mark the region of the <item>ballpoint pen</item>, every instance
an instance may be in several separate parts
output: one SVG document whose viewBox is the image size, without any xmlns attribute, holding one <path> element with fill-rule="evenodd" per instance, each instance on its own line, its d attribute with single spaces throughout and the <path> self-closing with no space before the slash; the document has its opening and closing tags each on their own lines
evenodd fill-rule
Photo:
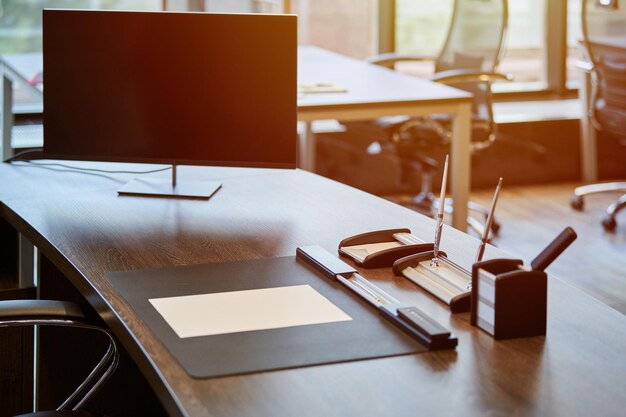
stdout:
<svg viewBox="0 0 626 417">
<path fill-rule="evenodd" d="M 430 263 L 431 267 L 439 267 L 438 255 L 441 236 L 443 225 L 443 221 L 445 204 L 445 200 L 447 179 L 448 167 L 449 155 L 446 155 L 444 167 L 443 174 L 440 197 L 439 201 L 439 205 L 437 217 L 436 231 L 434 243 L 433 257 Z"/>
<path fill-rule="evenodd" d="M 482 237 L 475 260 L 475 263 L 480 262 L 483 257 L 486 244 L 489 238 L 490 232 L 492 226 L 495 209 L 501 188 L 503 179 L 500 178 L 495 191 L 494 194 L 483 233 Z"/>
</svg>

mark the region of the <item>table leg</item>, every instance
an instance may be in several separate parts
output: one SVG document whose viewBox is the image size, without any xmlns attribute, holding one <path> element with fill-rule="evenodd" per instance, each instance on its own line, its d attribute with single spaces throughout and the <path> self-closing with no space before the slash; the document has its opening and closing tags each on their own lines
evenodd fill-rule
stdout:
<svg viewBox="0 0 626 417">
<path fill-rule="evenodd" d="M 315 141 L 314 134 L 312 128 L 312 122 L 304 122 L 305 128 L 302 135 L 300 137 L 298 161 L 298 166 L 299 168 L 313 172 L 315 172 Z"/>
<path fill-rule="evenodd" d="M 11 135 L 13 123 L 12 103 L 13 101 L 13 82 L 7 77 L 2 67 L 2 78 L 3 82 L 2 89 L 2 106 L 1 110 L 2 114 L 1 127 L 1 138 L 2 146 L 0 150 L 0 160 L 5 160 L 13 155 L 13 150 L 11 144 Z"/>
<path fill-rule="evenodd" d="M 591 71 L 581 71 L 582 74 L 581 79 L 579 94 L 582 107 L 581 120 L 580 143 L 581 173 L 581 178 L 584 182 L 589 183 L 596 182 L 598 178 L 597 167 L 597 155 L 596 132 L 592 124 L 588 113 L 589 103 L 592 98 L 590 97 L 591 89 Z"/>
<path fill-rule="evenodd" d="M 470 126 L 471 114 L 471 103 L 463 103 L 458 105 L 458 109 L 454 119 L 452 130 L 451 169 L 451 186 L 453 201 L 453 207 L 452 226 L 462 231 L 467 231 L 467 215 L 468 211 L 467 207 L 470 185 L 470 164 L 471 160 L 470 141 L 471 130 Z"/>
<path fill-rule="evenodd" d="M 35 247 L 29 240 L 20 233 L 19 236 L 19 255 L 18 278 L 18 284 L 19 288 L 31 288 L 36 286 L 35 269 L 34 265 L 35 263 Z"/>
</svg>

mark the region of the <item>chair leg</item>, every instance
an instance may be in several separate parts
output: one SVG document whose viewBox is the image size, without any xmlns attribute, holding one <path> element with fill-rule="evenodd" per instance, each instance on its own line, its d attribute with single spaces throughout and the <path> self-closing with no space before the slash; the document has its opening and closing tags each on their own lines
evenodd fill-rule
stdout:
<svg viewBox="0 0 626 417">
<path fill-rule="evenodd" d="M 615 218 L 618 213 L 626 206 L 626 194 L 623 194 L 617 201 L 610 205 L 607 209 L 607 213 L 602 220 L 602 225 L 606 231 L 614 231 L 617 225 Z"/>
<path fill-rule="evenodd" d="M 584 201 L 583 197 L 593 194 L 605 192 L 618 191 L 626 191 L 626 182 L 612 182 L 606 183 L 592 184 L 578 187 L 574 190 L 574 194 L 571 200 L 570 204 L 572 208 L 579 211 L 583 210 L 584 206 Z"/>
<path fill-rule="evenodd" d="M 434 207 L 435 197 L 431 190 L 432 172 L 428 171 L 422 171 L 420 175 L 421 185 L 419 194 L 412 196 L 400 196 L 402 197 L 394 196 L 384 196 L 389 200 L 397 204 L 416 210 L 421 213 L 432 217 L 434 214 Z M 400 183 L 407 182 L 403 178 L 409 173 L 403 172 L 401 174 Z"/>
<path fill-rule="evenodd" d="M 431 169 L 422 169 L 420 174 L 421 186 L 421 192 L 416 196 L 409 199 L 390 199 L 394 202 L 403 206 L 416 209 L 423 214 L 427 214 L 433 217 L 439 206 L 439 199 L 435 197 L 432 191 L 432 178 L 435 172 Z M 473 216 L 467 216 L 467 223 L 468 227 L 476 232 L 479 236 L 483 236 L 486 221 L 488 216 L 488 209 L 473 201 L 468 201 L 468 210 L 479 214 L 480 219 Z M 446 198 L 444 203 L 445 205 L 444 209 L 447 214 L 451 214 L 453 202 L 452 198 Z M 500 225 L 494 218 L 491 228 L 492 235 L 496 235 L 499 233 Z M 402 169 L 400 181 L 402 182 L 409 173 Z"/>
</svg>

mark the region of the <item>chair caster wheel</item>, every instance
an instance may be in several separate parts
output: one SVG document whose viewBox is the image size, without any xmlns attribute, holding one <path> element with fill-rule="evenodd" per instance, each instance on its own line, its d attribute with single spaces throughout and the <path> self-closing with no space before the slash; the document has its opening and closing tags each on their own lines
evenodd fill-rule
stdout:
<svg viewBox="0 0 626 417">
<path fill-rule="evenodd" d="M 606 232 L 611 232 L 615 230 L 617 225 L 616 221 L 613 217 L 609 216 L 607 216 L 602 219 L 602 225 Z"/>
<path fill-rule="evenodd" d="M 584 202 L 582 197 L 578 196 L 573 196 L 570 202 L 571 207 L 575 210 L 580 211 L 582 211 L 584 207 Z"/>
</svg>

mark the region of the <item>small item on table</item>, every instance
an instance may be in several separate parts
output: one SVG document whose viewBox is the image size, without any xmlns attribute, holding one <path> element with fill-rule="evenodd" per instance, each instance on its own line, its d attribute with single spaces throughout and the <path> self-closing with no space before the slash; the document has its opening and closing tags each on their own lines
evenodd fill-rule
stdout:
<svg viewBox="0 0 626 417">
<path fill-rule="evenodd" d="M 331 93 L 346 93 L 348 89 L 329 82 L 319 82 L 315 83 L 299 83 L 297 87 L 297 94 L 308 94 Z"/>
<path fill-rule="evenodd" d="M 524 268 L 522 259 L 494 259 L 474 264 L 472 272 L 472 289 L 471 324 L 477 326 L 497 339 L 504 339 L 542 335 L 546 335 L 547 303 L 547 275 L 543 270 L 549 265 L 576 239 L 577 235 L 572 228 L 567 227 L 531 262 L 531 268 Z"/>
<path fill-rule="evenodd" d="M 420 286 L 448 305 L 453 313 L 470 311 L 471 299 L 471 275 L 469 271 L 447 258 L 445 253 L 439 251 L 443 220 L 443 215 L 440 204 L 440 216 L 437 220 L 435 243 L 432 254 L 426 253 L 401 259 L 394 263 L 393 269 L 395 274 L 402 275 Z M 482 260 L 486 244 L 493 219 L 496 205 L 502 183 L 501 177 L 496 188 L 488 216 L 486 227 L 476 257 L 477 261 Z M 447 158 L 444 170 L 444 179 L 442 183 L 442 199 L 445 194 L 445 185 L 447 170 Z"/>
<path fill-rule="evenodd" d="M 432 250 L 405 257 L 394 262 L 393 267 L 394 274 L 403 276 L 417 284 L 450 306 L 452 312 L 462 312 L 469 311 L 470 306 L 469 295 L 469 285 L 471 281 L 471 275 L 464 269 L 447 258 L 445 252 L 439 250 L 443 229 L 444 208 L 449 160 L 448 154 L 445 160 L 440 194 L 439 207 L 436 220 L 434 245 Z"/>
<path fill-rule="evenodd" d="M 492 227 L 495 210 L 497 202 L 502 185 L 503 178 L 501 176 L 500 178 L 493 196 L 492 203 L 488 215 L 480 245 L 479 246 L 475 261 L 475 262 L 481 262 L 484 255 L 484 251 L 487 243 L 489 239 L 490 232 Z"/>
<path fill-rule="evenodd" d="M 444 349 L 453 349 L 458 343 L 457 338 L 451 336 L 449 331 L 416 307 L 408 305 L 402 303 L 358 273 L 354 268 L 337 258 L 320 246 L 297 247 L 297 258 L 303 261 L 328 278 L 338 281 L 376 308 L 383 316 L 431 350 Z"/>
<path fill-rule="evenodd" d="M 435 238 L 434 242 L 433 255 L 430 264 L 431 267 L 438 267 L 439 265 L 438 259 L 441 236 L 443 228 L 443 223 L 445 204 L 445 199 L 447 180 L 448 169 L 449 155 L 446 156 L 443 172 L 442 182 L 440 194 L 439 205 L 436 221 Z"/>
<path fill-rule="evenodd" d="M 431 251 L 434 246 L 430 243 L 426 243 L 411 233 L 410 229 L 402 228 L 400 229 L 391 229 L 374 231 L 352 236 L 341 241 L 338 248 L 339 255 L 347 257 L 351 259 L 357 264 L 365 268 L 373 268 L 388 267 L 392 265 L 394 261 L 409 255 L 426 251 Z"/>
<path fill-rule="evenodd" d="M 470 293 L 471 276 L 468 271 L 448 258 L 445 252 L 439 251 L 437 255 L 437 266 L 432 266 L 432 260 L 434 256 L 434 251 L 429 251 L 400 259 L 395 262 L 392 267 L 394 274 L 403 276 L 418 285 L 449 306 L 452 313 L 470 312 Z"/>
</svg>

